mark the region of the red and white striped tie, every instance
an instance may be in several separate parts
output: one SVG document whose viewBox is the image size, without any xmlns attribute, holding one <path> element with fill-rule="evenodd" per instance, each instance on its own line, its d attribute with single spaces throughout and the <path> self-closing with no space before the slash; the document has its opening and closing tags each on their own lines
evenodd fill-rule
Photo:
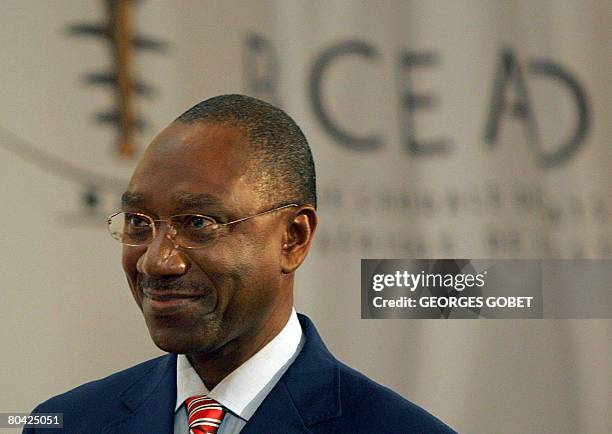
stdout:
<svg viewBox="0 0 612 434">
<path fill-rule="evenodd" d="M 219 403 L 209 397 L 200 395 L 191 397 L 186 400 L 186 404 L 188 415 L 189 430 L 190 434 L 216 434 L 224 415 L 224 409 Z"/>
</svg>

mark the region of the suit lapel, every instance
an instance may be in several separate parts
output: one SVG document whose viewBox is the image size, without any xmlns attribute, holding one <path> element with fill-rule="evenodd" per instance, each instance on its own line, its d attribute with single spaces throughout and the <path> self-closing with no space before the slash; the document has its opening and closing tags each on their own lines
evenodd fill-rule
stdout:
<svg viewBox="0 0 612 434">
<path fill-rule="evenodd" d="M 268 432 L 281 432 L 289 434 L 309 433 L 307 426 L 340 416 L 341 412 L 338 363 L 324 345 L 312 322 L 305 315 L 298 315 L 305 338 L 304 346 L 296 359 L 265 399 L 242 431 L 245 434 Z"/>
<path fill-rule="evenodd" d="M 133 433 L 139 432 L 172 433 L 174 422 L 174 412 L 176 397 L 176 356 L 171 354 L 162 358 L 159 363 L 123 392 L 121 396 L 121 401 L 128 411 L 128 415 L 104 427 L 102 432 L 106 434 Z"/>
<path fill-rule="evenodd" d="M 281 380 L 268 395 L 240 433 L 243 434 L 258 434 L 272 432 L 276 432 L 286 434 L 296 434 L 300 433 L 305 434 L 310 432 L 305 426 L 302 417 L 294 405 L 291 396 Z"/>
</svg>

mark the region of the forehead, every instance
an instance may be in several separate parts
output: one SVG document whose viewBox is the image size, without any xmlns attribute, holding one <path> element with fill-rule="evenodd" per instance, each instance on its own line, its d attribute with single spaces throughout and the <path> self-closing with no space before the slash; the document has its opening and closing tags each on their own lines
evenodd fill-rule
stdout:
<svg viewBox="0 0 612 434">
<path fill-rule="evenodd" d="M 144 166 L 152 164 L 179 164 L 189 162 L 194 165 L 223 165 L 227 170 L 238 166 L 245 161 L 249 142 L 243 129 L 230 124 L 211 122 L 197 122 L 191 123 L 173 122 L 156 137 L 147 148 L 138 166 Z"/>
<path fill-rule="evenodd" d="M 148 147 L 136 168 L 124 197 L 152 208 L 161 208 L 169 210 L 190 203 L 204 208 L 218 202 L 230 207 L 240 206 L 243 202 L 253 201 L 256 193 L 246 175 L 250 159 L 250 147 L 245 133 L 241 128 L 226 124 L 206 122 L 198 122 L 191 124 L 174 122 L 159 134 Z"/>
</svg>

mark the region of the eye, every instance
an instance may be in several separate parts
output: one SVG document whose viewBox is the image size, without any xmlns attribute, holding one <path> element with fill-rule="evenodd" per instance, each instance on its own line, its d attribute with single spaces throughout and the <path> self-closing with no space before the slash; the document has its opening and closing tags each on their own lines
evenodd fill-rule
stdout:
<svg viewBox="0 0 612 434">
<path fill-rule="evenodd" d="M 126 213 L 126 221 L 129 226 L 136 228 L 144 228 L 149 227 L 150 223 L 147 218 L 137 214 Z"/>
<path fill-rule="evenodd" d="M 214 224 L 212 220 L 203 216 L 193 215 L 185 217 L 184 227 L 189 229 L 198 230 L 203 229 Z"/>
</svg>

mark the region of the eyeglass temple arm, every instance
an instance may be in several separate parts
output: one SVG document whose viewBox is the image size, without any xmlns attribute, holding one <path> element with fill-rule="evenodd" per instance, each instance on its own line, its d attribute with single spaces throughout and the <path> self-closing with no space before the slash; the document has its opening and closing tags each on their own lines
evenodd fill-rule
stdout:
<svg viewBox="0 0 612 434">
<path fill-rule="evenodd" d="M 287 208 L 292 207 L 296 207 L 300 205 L 293 203 L 269 210 L 253 215 L 245 217 L 240 219 L 225 223 L 220 223 L 217 225 L 222 226 L 226 226 L 241 222 L 246 220 L 273 212 Z"/>
</svg>

